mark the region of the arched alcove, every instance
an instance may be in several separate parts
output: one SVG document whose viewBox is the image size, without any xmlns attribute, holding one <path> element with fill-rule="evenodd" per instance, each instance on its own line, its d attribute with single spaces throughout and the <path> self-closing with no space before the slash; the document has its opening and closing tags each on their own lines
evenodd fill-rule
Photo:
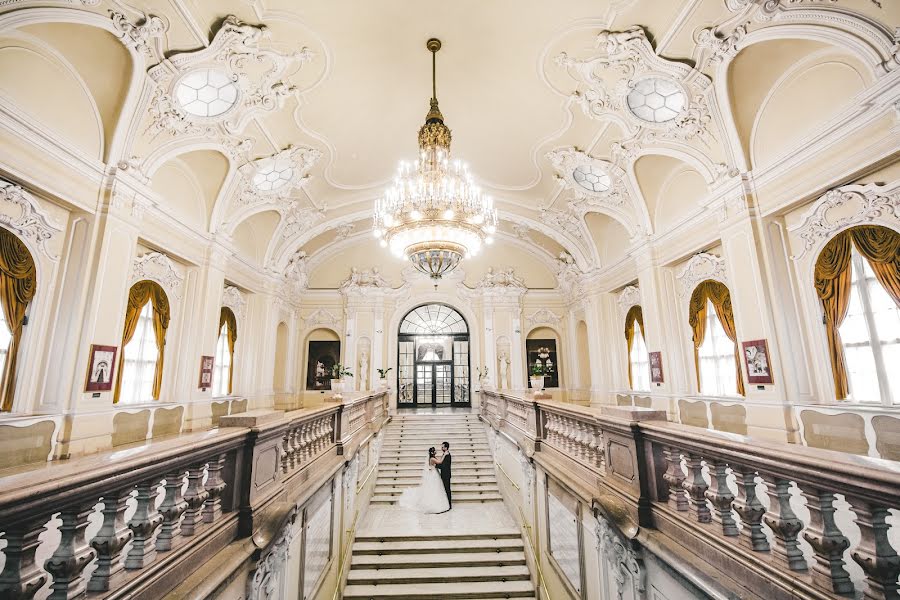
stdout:
<svg viewBox="0 0 900 600">
<path fill-rule="evenodd" d="M 544 373 L 544 388 L 562 387 L 561 359 L 560 355 L 562 348 L 561 338 L 557 331 L 547 326 L 538 326 L 529 331 L 526 337 L 525 347 L 526 372 L 530 375 L 535 364 L 540 364 Z M 546 372 L 549 360 L 550 372 Z M 528 386 L 531 385 L 529 379 Z"/>
<path fill-rule="evenodd" d="M 307 335 L 304 345 L 305 357 L 303 361 L 305 389 L 321 391 L 330 389 L 331 371 L 334 365 L 341 361 L 341 345 L 340 336 L 333 329 L 323 327 L 314 329 Z"/>
</svg>

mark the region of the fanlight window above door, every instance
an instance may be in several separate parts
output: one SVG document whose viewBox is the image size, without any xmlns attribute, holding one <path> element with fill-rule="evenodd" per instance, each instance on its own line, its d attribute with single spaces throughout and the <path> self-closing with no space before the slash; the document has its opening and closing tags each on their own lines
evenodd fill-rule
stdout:
<svg viewBox="0 0 900 600">
<path fill-rule="evenodd" d="M 468 334 L 468 329 L 466 323 L 462 316 L 452 308 L 439 304 L 432 304 L 419 307 L 407 314 L 400 326 L 399 334 L 422 335 L 439 335 Z"/>
</svg>

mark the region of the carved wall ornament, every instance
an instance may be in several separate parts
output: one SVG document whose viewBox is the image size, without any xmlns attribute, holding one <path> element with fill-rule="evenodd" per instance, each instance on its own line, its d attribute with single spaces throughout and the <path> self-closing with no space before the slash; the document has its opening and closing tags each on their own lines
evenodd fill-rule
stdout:
<svg viewBox="0 0 900 600">
<path fill-rule="evenodd" d="M 608 161 L 594 158 L 572 146 L 555 149 L 547 153 L 546 157 L 557 171 L 559 179 L 566 189 L 570 190 L 579 197 L 596 201 L 596 206 L 620 206 L 625 203 L 626 190 L 623 183 L 624 171 L 616 165 Z"/>
<path fill-rule="evenodd" d="M 706 28 L 701 30 L 697 37 L 697 43 L 698 47 L 707 51 L 709 55 L 708 61 L 712 64 L 717 64 L 728 58 L 732 58 L 739 52 L 739 44 L 747 34 L 748 23 L 738 25 L 729 31 L 723 31 L 716 28 Z"/>
<path fill-rule="evenodd" d="M 284 240 L 290 239 L 298 234 L 315 226 L 323 220 L 325 211 L 321 209 L 302 207 L 298 201 L 294 199 L 283 214 L 283 217 L 280 236 Z"/>
<path fill-rule="evenodd" d="M 302 249 L 295 252 L 293 256 L 291 257 L 285 270 L 285 276 L 288 283 L 293 285 L 298 294 L 308 287 L 308 254 Z"/>
<path fill-rule="evenodd" d="M 239 320 L 243 320 L 246 311 L 247 301 L 243 292 L 235 286 L 225 285 L 223 293 L 222 305 L 232 310 L 232 311 Z"/>
<path fill-rule="evenodd" d="M 584 296 L 583 274 L 575 264 L 569 263 L 558 259 L 556 266 L 556 270 L 555 274 L 560 289 L 569 303 L 575 302 Z"/>
<path fill-rule="evenodd" d="M 706 280 L 713 280 L 721 282 L 727 286 L 728 282 L 725 259 L 713 254 L 702 252 L 692 256 L 684 268 L 675 276 L 680 285 L 680 293 L 682 297 L 689 297 L 698 284 Z"/>
<path fill-rule="evenodd" d="M 246 24 L 232 14 L 225 18 L 208 47 L 195 51 L 177 53 L 150 69 L 147 74 L 159 86 L 153 96 L 148 110 L 151 120 L 149 130 L 155 134 L 166 131 L 172 134 L 195 134 L 210 137 L 218 131 L 233 136 L 241 132 L 252 117 L 261 112 L 269 112 L 282 108 L 287 97 L 294 93 L 295 87 L 285 80 L 289 70 L 312 60 L 313 54 L 307 46 L 290 53 L 283 53 L 260 44 L 270 36 L 267 26 Z"/>
<path fill-rule="evenodd" d="M 809 6 L 820 5 L 835 5 L 839 0 L 725 0 L 726 7 L 733 12 L 739 12 L 750 7 L 758 7 L 763 18 L 769 18 L 787 7 L 803 5 Z M 882 4 L 882 0 L 868 0 L 878 8 L 883 8 Z"/>
<path fill-rule="evenodd" d="M 157 56 L 162 56 L 162 38 L 167 29 L 165 22 L 160 17 L 144 14 L 139 21 L 133 23 L 122 12 L 110 11 L 110 17 L 121 41 L 125 46 L 150 58 Z"/>
<path fill-rule="evenodd" d="M 247 579 L 247 600 L 275 600 L 280 598 L 281 579 L 285 573 L 285 567 L 290 555 L 290 547 L 298 528 L 298 519 L 300 512 L 299 507 L 294 507 L 288 517 L 286 524 L 267 552 L 258 561 L 252 576 Z"/>
<path fill-rule="evenodd" d="M 381 274 L 378 267 L 360 270 L 356 267 L 352 267 L 350 274 L 346 280 L 340 284 L 340 291 L 345 294 L 353 292 L 357 292 L 364 288 L 373 288 L 390 289 L 390 284 Z"/>
<path fill-rule="evenodd" d="M 21 237 L 30 241 L 48 258 L 55 262 L 59 257 L 53 254 L 48 247 L 48 242 L 64 230 L 60 226 L 50 220 L 34 197 L 21 187 L 8 181 L 0 180 L 0 203 L 3 207 L 0 211 L 0 224 L 13 231 Z"/>
<path fill-rule="evenodd" d="M 341 241 L 347 238 L 352 233 L 355 228 L 355 223 L 345 223 L 335 227 L 336 234 L 334 241 Z"/>
<path fill-rule="evenodd" d="M 621 316 L 625 315 L 631 307 L 641 304 L 641 295 L 640 290 L 637 286 L 629 285 L 622 290 L 618 295 L 617 299 L 617 303 L 620 315 Z"/>
<path fill-rule="evenodd" d="M 284 149 L 272 155 L 249 162 L 238 169 L 243 181 L 243 190 L 237 197 L 237 202 L 242 205 L 249 206 L 267 202 L 279 202 L 287 198 L 292 191 L 303 186 L 308 180 L 308 172 L 322 156 L 321 151 L 309 147 L 289 145 Z"/>
<path fill-rule="evenodd" d="M 627 587 L 631 588 L 631 597 L 637 600 L 643 600 L 646 596 L 646 570 L 642 559 L 636 550 L 631 547 L 608 520 L 599 514 L 596 516 L 597 524 L 595 529 L 596 545 L 601 560 L 606 560 L 613 569 L 617 598 L 623 600 Z"/>
<path fill-rule="evenodd" d="M 304 319 L 305 326 L 308 328 L 313 328 L 319 325 L 326 325 L 333 328 L 337 327 L 338 323 L 338 318 L 332 313 L 326 309 L 322 308 L 318 308 Z"/>
<path fill-rule="evenodd" d="M 181 299 L 181 287 L 184 277 L 179 271 L 172 260 L 164 254 L 154 251 L 150 251 L 141 256 L 135 258 L 132 265 L 130 280 L 131 285 L 143 280 L 155 281 L 162 287 L 170 298 Z"/>
<path fill-rule="evenodd" d="M 539 325 L 550 324 L 548 325 L 558 326 L 562 318 L 557 315 L 548 309 L 543 308 L 538 310 L 528 317 L 527 318 L 527 323 L 530 328 L 533 328 Z"/>
<path fill-rule="evenodd" d="M 576 59 L 563 52 L 556 59 L 557 65 L 567 70 L 580 87 L 572 96 L 588 117 L 595 119 L 615 118 L 627 128 L 626 139 L 651 129 L 658 137 L 684 140 L 708 135 L 711 118 L 706 95 L 711 86 L 711 78 L 684 63 L 665 59 L 656 54 L 643 29 L 636 25 L 623 31 L 603 31 L 598 34 L 595 46 L 599 52 L 588 59 Z"/>
<path fill-rule="evenodd" d="M 540 212 L 540 220 L 547 225 L 556 229 L 582 242 L 586 240 L 583 221 L 577 217 L 566 212 L 542 208 Z"/>
<path fill-rule="evenodd" d="M 516 238 L 526 241 L 531 241 L 530 234 L 531 228 L 527 224 L 521 223 L 514 223 L 511 228 Z"/>
<path fill-rule="evenodd" d="M 811 249 L 840 231 L 856 225 L 877 223 L 892 224 L 895 229 L 900 229 L 900 180 L 888 185 L 869 184 L 863 185 L 852 184 L 828 191 L 815 202 L 797 225 L 789 228 L 790 232 L 798 236 L 803 242 L 804 246 L 800 253 L 792 258 L 798 259 Z"/>
<path fill-rule="evenodd" d="M 476 284 L 475 289 L 491 289 L 526 290 L 526 285 L 524 280 L 516 276 L 513 268 L 502 269 L 495 271 L 493 267 L 488 267 L 483 277 Z"/>
</svg>

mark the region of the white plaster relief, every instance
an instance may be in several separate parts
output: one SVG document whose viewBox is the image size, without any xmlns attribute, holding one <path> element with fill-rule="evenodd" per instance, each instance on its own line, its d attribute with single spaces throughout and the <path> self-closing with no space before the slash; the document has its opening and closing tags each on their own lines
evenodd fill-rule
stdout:
<svg viewBox="0 0 900 600">
<path fill-rule="evenodd" d="M 181 287 L 184 277 L 169 257 L 159 252 L 152 251 L 136 258 L 133 262 L 130 279 L 131 285 L 143 280 L 149 280 L 158 283 L 165 291 L 170 298 L 181 299 Z"/>
<path fill-rule="evenodd" d="M 51 221 L 41 208 L 37 200 L 21 187 L 10 182 L 0 180 L 0 205 L 4 206 L 0 213 L 0 224 L 10 229 L 20 236 L 31 241 L 43 255 L 55 262 L 59 257 L 53 254 L 48 247 L 48 243 L 58 234 L 62 232 L 62 228 Z"/>
<path fill-rule="evenodd" d="M 595 530 L 596 546 L 602 560 L 606 560 L 613 568 L 613 575 L 615 579 L 617 599 L 623 600 L 627 586 L 631 588 L 632 596 L 635 600 L 643 600 L 646 596 L 646 572 L 642 558 L 618 533 L 612 524 L 600 515 L 596 516 L 597 524 Z"/>
<path fill-rule="evenodd" d="M 788 228 L 790 232 L 798 236 L 803 242 L 804 246 L 801 252 L 792 258 L 799 259 L 811 249 L 840 231 L 856 225 L 884 223 L 891 223 L 900 230 L 900 180 L 889 185 L 870 184 L 864 185 L 853 184 L 830 190 L 818 199 L 804 216 L 798 225 Z"/>
<path fill-rule="evenodd" d="M 691 257 L 687 264 L 676 276 L 680 286 L 680 293 L 682 297 L 689 297 L 698 284 L 706 280 L 713 280 L 728 285 L 727 271 L 724 258 L 709 253 L 701 252 Z"/>
<path fill-rule="evenodd" d="M 502 269 L 495 271 L 493 267 L 489 267 L 482 278 L 475 285 L 476 289 L 494 289 L 525 290 L 526 286 L 524 280 L 516 276 L 513 268 Z"/>
<path fill-rule="evenodd" d="M 308 273 L 308 254 L 303 250 L 298 250 L 290 259 L 285 270 L 285 276 L 288 284 L 293 286 L 298 294 L 308 287 L 309 278 Z"/>
<path fill-rule="evenodd" d="M 640 289 L 636 286 L 631 285 L 626 287 L 618 294 L 617 301 L 620 316 L 625 315 L 631 307 L 641 304 L 641 296 Z"/>
<path fill-rule="evenodd" d="M 227 285 L 224 287 L 222 305 L 232 310 L 232 311 L 239 320 L 243 320 L 245 316 L 247 301 L 243 292 L 234 286 Z"/>
<path fill-rule="evenodd" d="M 281 586 L 286 564 L 290 555 L 290 547 L 298 527 L 299 507 L 294 507 L 289 515 L 286 524 L 266 554 L 258 561 L 252 576 L 248 578 L 247 587 L 247 600 L 274 600 L 281 597 Z"/>
<path fill-rule="evenodd" d="M 623 183 L 624 171 L 613 163 L 592 157 L 575 147 L 556 148 L 545 155 L 558 173 L 557 178 L 565 188 L 572 191 L 577 197 L 590 200 L 594 206 L 601 207 L 607 205 L 617 207 L 625 203 L 627 193 Z M 608 177 L 608 183 L 603 190 L 597 190 L 589 189 L 575 179 L 575 173 L 578 168 L 589 168 Z"/>
<path fill-rule="evenodd" d="M 305 326 L 308 328 L 313 328 L 319 325 L 326 325 L 333 328 L 337 326 L 338 322 L 338 318 L 334 314 L 328 310 L 323 308 L 319 308 L 309 315 L 304 320 Z"/>
<path fill-rule="evenodd" d="M 526 319 L 529 327 L 534 328 L 535 326 L 547 324 L 555 326 L 558 326 L 562 318 L 548 309 L 542 308 L 535 312 Z"/>
<path fill-rule="evenodd" d="M 313 53 L 306 46 L 293 53 L 284 53 L 260 46 L 270 35 L 267 27 L 246 24 L 233 15 L 228 15 L 209 46 L 197 51 L 179 53 L 163 61 L 149 70 L 148 75 L 159 86 L 152 99 L 149 110 L 151 121 L 149 131 L 154 134 L 166 131 L 172 134 L 191 134 L 213 137 L 217 134 L 227 137 L 239 134 L 253 116 L 261 112 L 269 112 L 282 108 L 287 97 L 294 93 L 295 87 L 284 79 L 290 67 L 301 66 L 313 59 Z M 175 98 L 176 87 L 183 76 L 199 68 L 212 68 L 223 72 L 238 88 L 238 95 L 233 106 L 215 117 L 197 117 L 184 110 Z"/>
<path fill-rule="evenodd" d="M 289 239 L 304 231 L 308 230 L 320 223 L 324 218 L 324 209 L 318 209 L 305 207 L 301 207 L 299 201 L 294 200 L 289 206 L 284 214 L 281 228 L 280 237 L 283 239 Z"/>
<path fill-rule="evenodd" d="M 341 293 L 345 294 L 374 289 L 390 289 L 390 285 L 387 281 L 381 274 L 378 267 L 360 270 L 356 267 L 352 267 L 350 274 L 346 280 L 341 283 L 340 288 Z"/>
<path fill-rule="evenodd" d="M 247 163 L 238 169 L 243 181 L 243 190 L 236 198 L 238 205 L 251 206 L 267 202 L 283 203 L 293 191 L 305 185 L 309 177 L 308 172 L 322 156 L 321 151 L 309 147 L 289 145 L 284 149 L 274 154 Z M 271 187 L 272 182 L 267 182 L 269 189 L 264 189 L 253 180 L 263 179 L 274 174 L 278 177 L 276 187 Z"/>
<path fill-rule="evenodd" d="M 144 14 L 138 22 L 131 22 L 124 13 L 110 10 L 110 17 L 121 41 L 125 46 L 150 58 L 163 55 L 161 41 L 168 27 L 163 20 L 156 16 Z"/>
</svg>

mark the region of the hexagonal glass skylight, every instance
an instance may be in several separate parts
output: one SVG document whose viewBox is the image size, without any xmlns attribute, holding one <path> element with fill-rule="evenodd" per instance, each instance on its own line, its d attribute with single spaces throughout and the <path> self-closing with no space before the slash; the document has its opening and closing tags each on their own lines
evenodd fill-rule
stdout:
<svg viewBox="0 0 900 600">
<path fill-rule="evenodd" d="M 252 181 L 254 186 L 261 191 L 274 191 L 281 188 L 290 182 L 293 177 L 293 165 L 290 159 L 286 157 L 277 159 L 271 157 L 258 162 L 256 171 Z"/>
<path fill-rule="evenodd" d="M 573 179 L 582 187 L 591 192 L 602 192 L 608 190 L 610 186 L 610 179 L 609 175 L 599 168 L 589 164 L 583 164 L 575 168 L 573 172 Z"/>
<path fill-rule="evenodd" d="M 177 100 L 182 109 L 192 115 L 200 117 L 215 117 L 223 114 L 234 106 L 238 97 L 238 88 L 226 73 L 222 70 L 206 68 L 193 71 L 184 76 L 178 84 L 175 92 Z"/>
<path fill-rule="evenodd" d="M 641 80 L 637 82 L 627 96 L 626 100 L 629 110 L 638 118 L 647 122 L 661 124 L 675 119 L 685 107 L 686 101 L 685 95 L 676 83 L 667 79 L 654 77 Z"/>
</svg>

